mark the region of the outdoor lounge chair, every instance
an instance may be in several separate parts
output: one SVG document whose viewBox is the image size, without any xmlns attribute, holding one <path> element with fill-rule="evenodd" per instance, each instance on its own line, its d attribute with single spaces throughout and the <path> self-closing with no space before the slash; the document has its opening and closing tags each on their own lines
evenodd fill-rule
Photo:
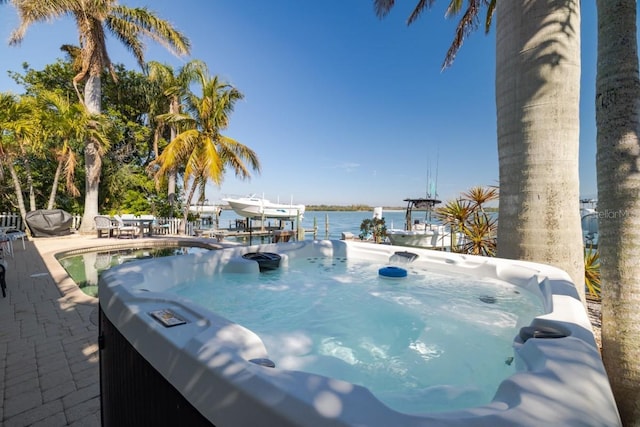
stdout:
<svg viewBox="0 0 640 427">
<path fill-rule="evenodd" d="M 115 214 L 114 218 L 117 223 L 117 229 L 118 233 L 117 236 L 118 238 L 123 237 L 123 234 L 132 237 L 132 238 L 139 234 L 139 227 L 132 225 L 126 225 L 121 216 Z"/>
<path fill-rule="evenodd" d="M 106 233 L 106 237 L 113 237 L 114 233 L 118 230 L 118 226 L 114 224 L 110 217 L 102 215 L 99 215 L 94 217 L 95 224 L 98 238 L 101 238 L 104 233 Z"/>
</svg>

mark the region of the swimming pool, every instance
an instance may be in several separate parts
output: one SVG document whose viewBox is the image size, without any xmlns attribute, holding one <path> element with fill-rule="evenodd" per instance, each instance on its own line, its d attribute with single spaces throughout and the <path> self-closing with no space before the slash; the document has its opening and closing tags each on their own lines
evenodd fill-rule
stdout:
<svg viewBox="0 0 640 427">
<path fill-rule="evenodd" d="M 305 242 L 220 250 L 209 253 L 145 261 L 108 270 L 100 279 L 103 422 L 108 426 L 130 421 L 153 422 L 157 413 L 142 410 L 144 396 L 152 397 L 155 403 L 181 401 L 179 414 L 163 413 L 161 420 L 195 418 L 191 425 L 406 425 L 586 425 L 620 425 L 616 410 L 585 311 L 565 273 L 553 268 L 536 264 L 410 249 L 418 258 L 406 265 L 393 256 L 398 247 L 352 242 L 331 241 Z M 513 369 L 495 383 L 487 402 L 470 402 L 439 413 L 443 408 L 418 405 L 422 401 L 464 394 L 465 385 L 442 380 L 413 389 L 388 389 L 391 399 L 384 396 L 384 384 L 393 381 L 387 377 L 378 385 L 361 381 L 361 372 L 340 374 L 340 370 L 367 358 L 370 371 L 399 370 L 412 380 L 453 370 L 473 372 L 457 356 L 478 353 L 478 347 L 498 328 L 490 313 L 506 298 L 529 300 L 531 318 L 507 317 L 512 339 L 491 358 L 503 369 Z M 427 276 L 447 279 L 464 294 L 465 282 L 471 281 L 469 299 L 441 304 L 460 319 L 479 313 L 471 328 L 488 321 L 490 333 L 475 343 L 450 321 L 436 322 L 445 312 L 441 311 L 431 318 L 415 314 L 412 305 L 435 306 L 436 289 L 422 280 Z M 304 321 L 321 322 L 322 312 L 334 310 L 340 320 L 319 335 L 331 338 L 320 341 L 320 354 L 312 355 L 322 363 L 338 365 L 338 371 L 323 371 L 282 354 L 287 344 L 296 347 L 317 339 L 308 331 L 296 336 L 259 324 L 266 317 L 289 318 L 290 332 L 299 330 Z M 258 310 L 263 301 L 256 291 L 262 287 L 277 295 L 295 283 L 297 289 L 313 288 L 330 296 L 318 306 L 318 295 L 284 297 L 285 308 Z M 457 348 L 445 350 L 440 360 L 453 363 L 438 366 L 434 372 L 422 371 L 444 343 L 430 348 L 430 333 L 445 335 L 449 327 Z M 337 303 L 340 297 L 328 287 L 345 289 L 364 281 L 368 288 L 347 305 L 365 309 L 359 321 Z M 257 262 L 241 257 L 248 252 L 275 252 L 282 258 L 280 270 L 260 273 Z M 371 277 L 392 261 L 407 270 L 409 280 Z M 392 317 L 369 326 L 361 320 L 374 317 L 392 305 Z M 344 338 L 345 325 L 362 331 L 363 340 Z M 230 297 L 245 309 L 235 314 L 224 311 Z M 397 358 L 392 346 L 414 356 L 410 363 Z M 408 287 L 427 287 L 423 295 L 407 294 Z M 403 395 L 419 403 L 407 405 Z M 473 388 L 478 381 L 472 378 L 466 386 Z M 326 272 L 334 282 L 319 278 Z M 296 269 L 301 275 L 287 278 Z M 126 393 L 135 388 L 135 397 Z"/>
<path fill-rule="evenodd" d="M 149 244 L 135 247 L 121 245 L 97 248 L 87 248 L 56 254 L 56 258 L 78 287 L 88 296 L 97 297 L 98 293 L 98 280 L 100 273 L 112 267 L 128 262 L 144 259 L 180 255 L 191 253 L 208 252 L 211 248 L 202 246 L 172 243 L 173 244 L 153 245 Z"/>
</svg>

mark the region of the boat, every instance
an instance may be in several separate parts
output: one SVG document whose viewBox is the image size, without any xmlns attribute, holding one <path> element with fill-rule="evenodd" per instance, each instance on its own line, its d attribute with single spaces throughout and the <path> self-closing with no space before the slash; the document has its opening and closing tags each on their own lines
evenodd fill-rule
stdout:
<svg viewBox="0 0 640 427">
<path fill-rule="evenodd" d="M 583 241 L 585 248 L 597 249 L 598 247 L 599 234 L 598 223 L 598 212 L 596 208 L 597 201 L 593 199 L 580 199 L 581 207 L 580 212 Z"/>
<path fill-rule="evenodd" d="M 247 197 L 240 197 L 236 198 L 230 197 L 222 199 L 234 210 L 236 214 L 244 218 L 267 218 L 288 219 L 290 220 L 298 218 L 302 218 L 305 211 L 305 205 L 301 204 L 288 204 L 274 203 L 264 198 L 260 198 L 255 196 L 249 196 Z"/>
<path fill-rule="evenodd" d="M 386 233 L 389 241 L 392 245 L 446 250 L 450 250 L 451 246 L 451 232 L 449 228 L 442 224 L 434 222 L 431 217 L 432 212 L 435 205 L 442 202 L 434 198 L 424 198 L 404 199 L 407 204 L 405 216 L 405 225 L 404 229 L 387 229 Z M 413 209 L 425 209 L 425 220 L 413 219 Z"/>
</svg>

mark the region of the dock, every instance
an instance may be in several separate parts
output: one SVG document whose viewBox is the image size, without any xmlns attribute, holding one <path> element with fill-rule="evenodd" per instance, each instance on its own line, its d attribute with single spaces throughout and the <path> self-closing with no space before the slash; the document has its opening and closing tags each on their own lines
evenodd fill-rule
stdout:
<svg viewBox="0 0 640 427">
<path fill-rule="evenodd" d="M 253 239 L 259 239 L 259 243 L 270 243 L 287 242 L 293 240 L 304 240 L 305 234 L 313 234 L 315 240 L 317 233 L 317 228 L 311 229 L 303 229 L 297 230 L 276 228 L 272 227 L 254 227 L 247 229 L 236 229 L 232 228 L 220 229 L 198 229 L 194 230 L 196 236 L 201 237 L 215 238 L 219 243 L 228 238 L 232 238 L 253 244 Z"/>
</svg>

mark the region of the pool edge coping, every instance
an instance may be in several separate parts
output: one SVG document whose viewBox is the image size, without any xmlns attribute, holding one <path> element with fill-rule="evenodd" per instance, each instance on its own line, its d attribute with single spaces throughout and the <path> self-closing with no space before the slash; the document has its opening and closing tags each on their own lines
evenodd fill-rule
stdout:
<svg viewBox="0 0 640 427">
<path fill-rule="evenodd" d="M 61 254 L 77 252 L 81 253 L 97 249 L 105 249 L 105 250 L 130 247 L 134 245 L 167 246 L 171 244 L 192 244 L 196 243 L 209 247 L 213 250 L 228 247 L 219 243 L 199 238 L 193 238 L 185 236 L 170 236 L 130 239 L 117 243 L 110 239 L 100 239 L 94 236 L 65 236 L 61 238 L 31 239 L 36 249 L 40 255 L 51 277 L 58 288 L 62 298 L 70 303 L 75 304 L 98 306 L 98 298 L 85 294 L 70 276 L 61 264 L 57 256 Z M 62 242 L 73 242 L 73 244 L 66 244 Z"/>
</svg>

